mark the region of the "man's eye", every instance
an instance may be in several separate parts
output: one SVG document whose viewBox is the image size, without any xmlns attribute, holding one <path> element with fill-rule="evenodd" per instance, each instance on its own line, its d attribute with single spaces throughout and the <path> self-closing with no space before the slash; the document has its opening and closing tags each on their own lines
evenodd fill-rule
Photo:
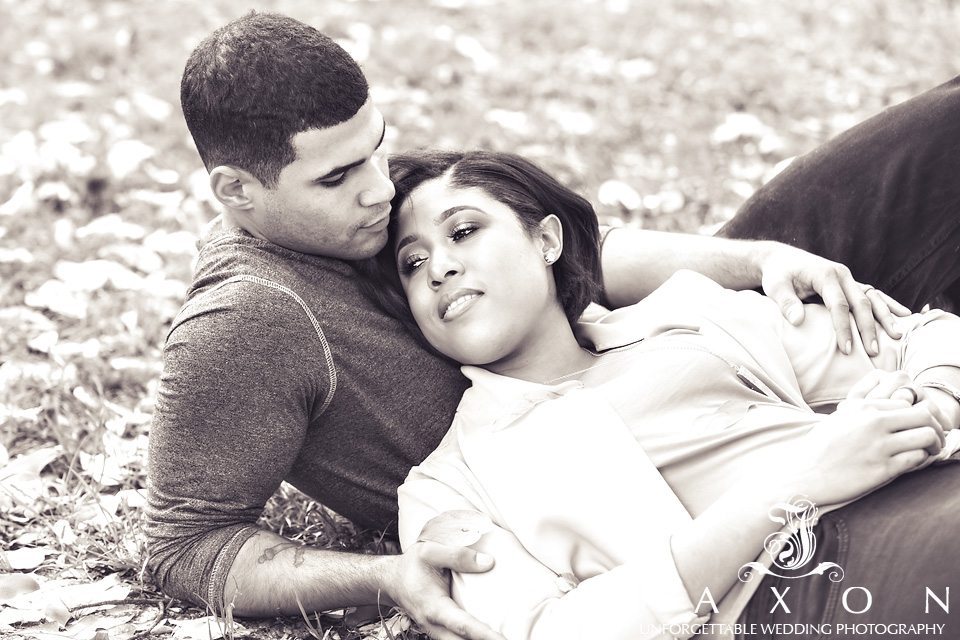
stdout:
<svg viewBox="0 0 960 640">
<path fill-rule="evenodd" d="M 330 177 L 322 179 L 317 183 L 325 187 L 331 187 L 339 185 L 343 183 L 347 176 L 346 172 Z"/>
</svg>

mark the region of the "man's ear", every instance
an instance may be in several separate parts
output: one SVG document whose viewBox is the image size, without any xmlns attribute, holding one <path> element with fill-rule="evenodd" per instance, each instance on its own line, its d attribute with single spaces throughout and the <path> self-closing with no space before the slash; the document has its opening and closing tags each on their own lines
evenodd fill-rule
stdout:
<svg viewBox="0 0 960 640">
<path fill-rule="evenodd" d="M 254 206 L 251 196 L 252 189 L 261 183 L 249 172 L 227 165 L 221 165 L 212 169 L 209 176 L 210 186 L 214 196 L 226 207 L 236 210 L 249 210 Z"/>
<path fill-rule="evenodd" d="M 563 249 L 563 235 L 562 224 L 559 218 L 555 214 L 550 214 L 541 220 L 539 224 L 540 228 L 540 234 L 539 239 L 546 264 L 552 264 L 559 259 Z"/>
</svg>

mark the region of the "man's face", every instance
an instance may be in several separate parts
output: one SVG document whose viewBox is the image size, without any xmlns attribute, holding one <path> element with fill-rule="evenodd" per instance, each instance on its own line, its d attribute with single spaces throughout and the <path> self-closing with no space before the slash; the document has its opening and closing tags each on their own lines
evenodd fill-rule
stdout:
<svg viewBox="0 0 960 640">
<path fill-rule="evenodd" d="M 383 117 L 369 99 L 350 120 L 328 128 L 302 131 L 292 138 L 296 159 L 282 169 L 276 187 L 270 189 L 258 184 L 250 192 L 254 206 L 241 224 L 253 235 L 302 253 L 344 259 L 360 259 L 375 255 L 386 243 L 391 200 L 394 192 L 385 155 L 380 149 L 385 129 Z"/>
</svg>

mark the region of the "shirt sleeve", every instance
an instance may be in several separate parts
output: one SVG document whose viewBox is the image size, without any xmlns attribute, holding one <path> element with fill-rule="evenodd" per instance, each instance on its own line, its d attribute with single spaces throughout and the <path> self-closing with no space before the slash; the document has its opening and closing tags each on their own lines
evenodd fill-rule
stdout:
<svg viewBox="0 0 960 640">
<path fill-rule="evenodd" d="M 453 573 L 452 597 L 468 612 L 512 640 L 575 640 L 599 637 L 628 640 L 691 638 L 709 617 L 697 615 L 675 566 L 668 538 L 660 545 L 649 545 L 643 557 L 578 582 L 572 575 L 559 575 L 532 556 L 513 533 L 491 522 L 471 547 L 495 557 L 495 567 L 486 573 Z M 437 515 L 456 511 L 463 519 L 464 527 L 457 527 L 454 520 L 447 520 L 455 532 L 466 533 L 478 521 L 470 514 L 483 511 L 467 485 L 462 493 L 441 481 L 414 470 L 400 489 L 400 537 L 405 550 L 416 542 L 424 525 Z"/>
<path fill-rule="evenodd" d="M 940 382 L 956 387 L 960 373 L 960 318 L 940 310 L 932 310 L 897 319 L 904 335 L 898 339 L 890 338 L 883 329 L 878 329 L 879 356 L 869 356 L 858 332 L 853 330 L 854 338 L 850 355 L 842 354 L 836 343 L 836 336 L 829 312 L 821 305 L 807 304 L 805 308 L 805 320 L 798 328 L 784 320 L 777 310 L 777 321 L 785 350 L 793 366 L 802 395 L 807 403 L 814 407 L 836 403 L 844 399 L 851 387 L 872 369 L 891 371 L 902 370 L 913 379 L 935 367 L 950 367 L 953 374 Z"/>
<path fill-rule="evenodd" d="M 329 381 L 323 349 L 311 324 L 298 305 L 281 292 L 247 283 L 234 283 L 228 295 L 184 308 L 164 347 L 164 366 L 150 438 L 146 531 L 149 555 L 148 565 L 163 592 L 220 611 L 226 575 L 243 543 L 257 531 L 256 522 L 265 504 L 289 472 L 296 459 L 311 421 L 315 420 Z"/>
</svg>

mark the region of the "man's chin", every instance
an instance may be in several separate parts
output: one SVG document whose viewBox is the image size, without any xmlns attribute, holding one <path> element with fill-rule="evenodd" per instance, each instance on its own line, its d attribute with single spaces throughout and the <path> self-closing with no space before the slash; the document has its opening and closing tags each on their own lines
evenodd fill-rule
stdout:
<svg viewBox="0 0 960 640">
<path fill-rule="evenodd" d="M 389 236 L 385 230 L 364 243 L 358 243 L 350 257 L 345 259 L 355 260 L 359 260 L 371 258 L 377 255 L 386 245 Z"/>
</svg>

